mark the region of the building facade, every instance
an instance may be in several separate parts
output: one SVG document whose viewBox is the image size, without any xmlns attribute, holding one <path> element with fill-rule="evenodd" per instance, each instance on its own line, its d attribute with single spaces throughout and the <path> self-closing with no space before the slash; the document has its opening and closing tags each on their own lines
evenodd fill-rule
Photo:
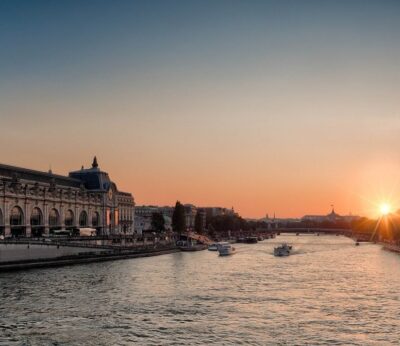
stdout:
<svg viewBox="0 0 400 346">
<path fill-rule="evenodd" d="M 20 236 L 31 237 L 39 237 L 47 235 L 56 230 L 69 230 L 83 228 L 95 228 L 98 235 L 130 234 L 134 232 L 134 197 L 129 193 L 119 191 L 115 183 L 111 181 L 107 173 L 99 169 L 96 156 L 90 169 L 81 168 L 80 170 L 69 173 L 69 176 L 56 175 L 51 172 L 43 172 L 0 164 L 0 234 L 6 237 Z"/>
<path fill-rule="evenodd" d="M 167 206 L 162 207 L 154 206 L 136 206 L 135 209 L 135 219 L 134 217 L 135 231 L 136 233 L 141 234 L 144 232 L 153 230 L 152 222 L 152 218 L 154 213 L 159 213 L 163 215 L 165 224 L 164 226 L 166 231 L 172 231 L 172 216 L 174 208 Z"/>
<path fill-rule="evenodd" d="M 185 218 L 186 228 L 189 230 L 193 230 L 194 228 L 195 223 L 195 219 L 197 212 L 197 207 L 191 204 L 185 204 L 184 206 L 185 214 Z"/>
<path fill-rule="evenodd" d="M 201 209 L 210 217 L 220 216 L 227 215 L 238 215 L 234 210 L 233 206 L 231 209 L 230 209 L 222 207 L 203 207 L 199 209 Z"/>
<path fill-rule="evenodd" d="M 325 222 L 351 222 L 360 218 L 360 216 L 356 215 L 343 215 L 345 216 L 340 215 L 335 212 L 334 208 L 333 207 L 331 211 L 329 214 L 325 215 L 306 215 L 301 218 L 301 221 L 308 221 L 320 223 Z"/>
</svg>

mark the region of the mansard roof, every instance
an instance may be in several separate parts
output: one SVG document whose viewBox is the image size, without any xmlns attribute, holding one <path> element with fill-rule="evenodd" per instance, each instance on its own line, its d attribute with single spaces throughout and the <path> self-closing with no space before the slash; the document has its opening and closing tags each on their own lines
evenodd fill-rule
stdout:
<svg viewBox="0 0 400 346">
<path fill-rule="evenodd" d="M 54 183 L 57 185 L 67 187 L 79 188 L 83 185 L 87 190 L 107 191 L 111 188 L 119 194 L 129 196 L 133 194 L 119 191 L 114 183 L 110 179 L 108 173 L 102 171 L 98 168 L 97 161 L 95 159 L 92 168 L 86 169 L 82 168 L 81 170 L 70 172 L 68 176 L 58 175 L 51 172 L 45 172 L 24 168 L 4 164 L 0 164 L 0 180 L 4 178 L 7 179 L 13 179 L 17 178 L 34 182 L 45 183 L 49 184 Z"/>
<path fill-rule="evenodd" d="M 50 183 L 54 181 L 57 185 L 69 187 L 74 187 L 79 188 L 82 182 L 80 180 L 70 177 L 55 174 L 46 172 L 38 171 L 30 169 L 13 166 L 10 165 L 0 164 L 0 178 L 16 178 L 38 182 L 51 184 Z"/>
<path fill-rule="evenodd" d="M 69 177 L 76 179 L 78 179 L 84 183 L 86 188 L 93 190 L 107 191 L 111 188 L 116 191 L 118 191 L 116 186 L 110 179 L 108 173 L 100 170 L 97 160 L 97 156 L 94 156 L 92 166 L 91 168 L 86 169 L 82 166 L 81 170 L 70 172 Z"/>
<path fill-rule="evenodd" d="M 100 190 L 107 191 L 112 185 L 117 191 L 115 184 L 111 182 L 108 173 L 102 171 L 96 167 L 87 169 L 83 169 L 76 171 L 70 172 L 69 175 L 70 178 L 78 179 L 84 183 L 86 188 L 93 190 Z"/>
</svg>

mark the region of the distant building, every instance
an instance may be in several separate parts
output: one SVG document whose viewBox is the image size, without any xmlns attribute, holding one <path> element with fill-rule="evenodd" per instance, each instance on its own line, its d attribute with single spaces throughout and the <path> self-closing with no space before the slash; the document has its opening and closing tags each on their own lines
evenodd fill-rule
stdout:
<svg viewBox="0 0 400 346">
<path fill-rule="evenodd" d="M 207 214 L 205 208 L 197 208 L 197 214 L 195 215 L 200 214 L 202 222 L 202 226 L 203 230 L 206 229 L 207 223 Z"/>
<path fill-rule="evenodd" d="M 197 209 L 194 205 L 190 204 L 185 204 L 184 206 L 185 214 L 185 218 L 186 228 L 192 230 L 194 229 L 195 219 L 197 211 Z"/>
<path fill-rule="evenodd" d="M 200 209 L 204 210 L 204 211 L 207 215 L 212 217 L 226 215 L 237 215 L 236 211 L 235 213 L 233 206 L 231 209 L 222 207 L 202 207 L 198 209 Z"/>
<path fill-rule="evenodd" d="M 144 231 L 148 231 L 152 229 L 151 222 L 153 213 L 161 213 L 164 217 L 166 230 L 172 229 L 172 218 L 174 210 L 174 207 L 166 206 L 161 207 L 157 206 L 139 206 L 135 208 L 135 229 L 139 234 Z M 186 229 L 193 229 L 194 225 L 195 217 L 197 212 L 197 208 L 193 205 L 189 204 L 184 204 L 185 216 Z"/>
<path fill-rule="evenodd" d="M 301 218 L 301 221 L 310 221 L 319 223 L 324 222 L 351 222 L 351 221 L 359 219 L 361 217 L 354 215 L 348 215 L 342 216 L 336 213 L 333 207 L 331 211 L 329 214 L 325 215 L 306 215 Z"/>
<path fill-rule="evenodd" d="M 172 216 L 174 208 L 166 206 L 162 207 L 154 206 L 136 206 L 135 209 L 135 232 L 139 234 L 148 231 L 152 231 L 152 215 L 155 213 L 160 213 L 163 215 L 165 223 L 165 228 L 167 231 L 172 230 Z"/>
<path fill-rule="evenodd" d="M 153 213 L 161 213 L 164 217 L 166 230 L 172 230 L 172 217 L 175 208 L 170 206 L 135 206 L 135 231 L 139 234 L 145 231 L 151 231 L 152 229 L 151 221 Z M 195 220 L 197 213 L 201 214 L 203 222 L 203 229 L 206 225 L 206 216 L 208 215 L 213 217 L 223 215 L 237 215 L 232 207 L 232 209 L 217 207 L 205 207 L 199 208 L 192 204 L 184 204 L 186 230 L 194 230 Z"/>
<path fill-rule="evenodd" d="M 7 237 L 14 236 L 39 237 L 56 230 L 83 228 L 87 227 L 95 228 L 100 235 L 121 234 L 132 234 L 134 230 L 134 197 L 129 193 L 119 191 L 115 183 L 111 181 L 107 173 L 99 169 L 96 157 L 95 156 L 91 168 L 72 172 L 67 176 L 57 175 L 50 172 L 43 172 L 0 164 L 0 233 Z"/>
</svg>

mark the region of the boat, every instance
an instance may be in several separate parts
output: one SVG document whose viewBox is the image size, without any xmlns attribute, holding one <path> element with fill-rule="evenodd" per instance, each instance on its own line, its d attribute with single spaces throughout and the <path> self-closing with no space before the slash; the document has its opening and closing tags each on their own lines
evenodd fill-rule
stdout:
<svg viewBox="0 0 400 346">
<path fill-rule="evenodd" d="M 292 246 L 287 244 L 282 244 L 282 245 L 275 248 L 274 249 L 274 256 L 279 257 L 289 256 L 292 249 Z"/>
<path fill-rule="evenodd" d="M 190 252 L 197 251 L 201 251 L 206 249 L 207 247 L 206 245 L 202 244 L 198 244 L 194 245 L 181 246 L 178 248 L 182 251 Z"/>
<path fill-rule="evenodd" d="M 218 243 L 214 243 L 210 245 L 209 244 L 208 249 L 210 251 L 218 251 L 219 244 Z"/>
<path fill-rule="evenodd" d="M 258 241 L 257 237 L 252 236 L 250 237 L 245 238 L 245 243 L 252 244 L 257 243 Z"/>
<path fill-rule="evenodd" d="M 236 250 L 235 249 L 230 243 L 220 243 L 218 249 L 220 257 L 221 256 L 228 256 L 234 254 Z"/>
</svg>

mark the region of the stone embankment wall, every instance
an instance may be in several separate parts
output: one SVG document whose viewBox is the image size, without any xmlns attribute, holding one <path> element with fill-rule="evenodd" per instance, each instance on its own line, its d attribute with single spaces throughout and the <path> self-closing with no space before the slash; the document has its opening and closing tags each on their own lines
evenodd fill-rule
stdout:
<svg viewBox="0 0 400 346">
<path fill-rule="evenodd" d="M 111 245 L 83 244 L 80 242 L 63 242 L 54 243 L 18 241 L 0 241 L 0 272 L 16 270 L 24 270 L 34 268 L 41 268 L 97 262 L 124 259 L 162 255 L 180 251 L 172 242 L 163 242 L 148 244 L 144 243 L 131 246 Z"/>
<path fill-rule="evenodd" d="M 104 253 L 105 250 L 100 248 L 91 248 L 66 246 L 51 244 L 30 244 L 0 243 L 0 264 L 8 262 L 48 259 L 55 259 L 59 257 L 64 257 L 88 254 L 96 254 Z"/>
</svg>

